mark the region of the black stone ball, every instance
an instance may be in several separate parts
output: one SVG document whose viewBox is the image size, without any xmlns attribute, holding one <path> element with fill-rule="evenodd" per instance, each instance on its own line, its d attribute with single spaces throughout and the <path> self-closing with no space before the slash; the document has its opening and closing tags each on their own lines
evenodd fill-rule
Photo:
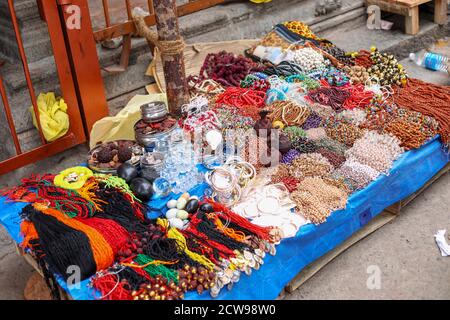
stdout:
<svg viewBox="0 0 450 320">
<path fill-rule="evenodd" d="M 123 179 L 128 183 L 132 182 L 130 181 L 132 180 L 138 176 L 138 172 L 137 168 L 133 165 L 128 163 L 123 163 L 123 164 L 119 166 L 117 170 L 117 175 L 121 178 Z"/>
<path fill-rule="evenodd" d="M 185 208 L 184 210 L 188 212 L 189 213 L 193 213 L 197 212 L 197 211 L 199 207 L 199 201 L 196 199 L 191 199 L 186 203 Z"/>
<path fill-rule="evenodd" d="M 130 184 L 130 187 L 136 197 L 143 201 L 149 201 L 153 194 L 153 190 L 152 183 L 146 179 L 141 177 L 137 177 L 132 180 Z"/>
<path fill-rule="evenodd" d="M 200 206 L 200 210 L 206 213 L 209 213 L 214 212 L 213 206 L 209 203 L 205 203 Z"/>
</svg>

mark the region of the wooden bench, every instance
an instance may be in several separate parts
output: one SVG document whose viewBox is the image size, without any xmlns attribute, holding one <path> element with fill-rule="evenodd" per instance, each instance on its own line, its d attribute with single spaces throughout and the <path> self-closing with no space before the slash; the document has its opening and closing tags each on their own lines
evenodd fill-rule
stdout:
<svg viewBox="0 0 450 320">
<path fill-rule="evenodd" d="M 419 31 L 419 5 L 427 3 L 433 1 L 433 0 L 367 0 L 367 6 L 374 5 L 378 6 L 382 11 L 388 12 L 405 16 L 405 34 L 416 35 Z M 440 25 L 446 24 L 447 20 L 447 0 L 434 0 L 434 18 L 434 22 Z"/>
</svg>

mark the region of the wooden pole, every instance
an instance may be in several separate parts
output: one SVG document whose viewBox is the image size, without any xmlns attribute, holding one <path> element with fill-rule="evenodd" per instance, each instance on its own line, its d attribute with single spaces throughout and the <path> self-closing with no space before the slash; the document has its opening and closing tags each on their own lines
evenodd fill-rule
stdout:
<svg viewBox="0 0 450 320">
<path fill-rule="evenodd" d="M 161 56 L 163 65 L 168 103 L 170 113 L 176 116 L 181 115 L 181 106 L 188 102 L 189 94 L 185 74 L 185 69 L 183 53 L 173 54 L 167 55 L 161 52 Z M 180 39 L 178 18 L 177 17 L 176 0 L 153 0 L 153 4 L 159 41 L 175 41 Z"/>
</svg>

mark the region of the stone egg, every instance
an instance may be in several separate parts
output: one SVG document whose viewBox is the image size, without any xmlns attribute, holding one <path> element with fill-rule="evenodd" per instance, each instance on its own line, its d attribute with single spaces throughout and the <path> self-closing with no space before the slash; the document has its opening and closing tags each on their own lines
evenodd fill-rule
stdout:
<svg viewBox="0 0 450 320">
<path fill-rule="evenodd" d="M 190 196 L 189 193 L 186 192 L 182 194 L 179 199 L 183 198 L 187 201 L 188 200 Z"/>
<path fill-rule="evenodd" d="M 183 228 L 184 225 L 183 220 L 182 220 L 178 218 L 171 218 L 173 219 L 169 219 L 169 222 L 170 226 L 175 228 L 179 229 Z"/>
<path fill-rule="evenodd" d="M 177 204 L 177 200 L 171 199 L 173 200 L 169 200 L 166 205 L 168 205 L 166 206 L 170 209 L 175 208 Z"/>
<path fill-rule="evenodd" d="M 175 218 L 177 215 L 178 209 L 174 208 L 169 209 L 166 213 L 166 218 L 169 219 Z"/>
<path fill-rule="evenodd" d="M 199 206 L 199 203 L 197 199 L 191 199 L 186 203 L 185 210 L 189 213 L 194 213 L 198 210 Z"/>
<path fill-rule="evenodd" d="M 180 219 L 185 220 L 188 218 L 189 214 L 187 211 L 183 210 L 178 210 L 176 214 L 176 217 Z"/>
<path fill-rule="evenodd" d="M 180 209 L 184 209 L 186 205 L 187 201 L 185 198 L 182 198 L 180 197 L 177 202 L 176 204 L 176 208 L 182 210 Z"/>
</svg>

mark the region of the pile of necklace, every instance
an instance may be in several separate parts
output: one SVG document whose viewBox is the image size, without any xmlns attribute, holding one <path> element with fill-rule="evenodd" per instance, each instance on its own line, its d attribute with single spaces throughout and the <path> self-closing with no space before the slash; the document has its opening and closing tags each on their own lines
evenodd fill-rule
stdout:
<svg viewBox="0 0 450 320">
<path fill-rule="evenodd" d="M 354 142 L 358 139 L 363 135 L 363 131 L 355 125 L 341 121 L 336 120 L 336 118 L 332 117 L 324 120 L 325 129 L 328 136 L 333 139 L 348 146 L 352 146 Z"/>
<path fill-rule="evenodd" d="M 395 137 L 385 134 L 379 134 L 375 132 L 366 132 L 362 138 L 356 140 L 352 148 L 348 149 L 345 154 L 346 158 L 351 160 L 368 166 L 380 172 L 387 172 L 391 167 L 393 163 L 405 150 L 400 146 L 401 142 Z"/>
<path fill-rule="evenodd" d="M 128 164 L 118 169 L 118 176 L 96 173 L 85 167 L 68 168 L 56 175 L 48 174 L 24 179 L 20 185 L 1 192 L 8 200 L 27 203 L 20 213 L 21 247 L 32 252 L 57 298 L 56 278 L 67 280 L 67 267 L 79 265 L 81 280 L 90 279 L 89 289 L 93 298 L 108 300 L 180 300 L 190 292 L 222 298 L 221 291 L 231 289 L 239 280 L 274 260 L 264 260 L 267 254 L 276 255 L 276 245 L 286 238 L 297 236 L 306 223 L 323 224 L 334 211 L 345 209 L 350 194 L 389 174 L 404 153 L 419 148 L 439 135 L 445 146 L 450 142 L 450 88 L 407 78 L 406 72 L 393 55 L 382 53 L 373 48 L 348 54 L 325 39 L 319 39 L 303 22 L 291 21 L 275 26 L 260 43 L 246 51 L 249 58 L 224 51 L 207 54 L 199 74 L 187 77 L 191 101 L 182 106 L 182 115 L 176 132 L 186 135 L 184 140 L 176 139 L 159 163 L 163 166 L 157 177 L 167 183 L 164 201 L 159 191 L 147 206 L 151 190 L 159 185 L 136 176 L 140 172 Z M 112 162 L 131 152 L 124 144 L 122 152 L 105 149 L 99 158 Z M 155 159 L 154 154 L 146 154 L 140 160 Z M 208 156 L 197 154 L 208 149 L 212 151 Z M 200 141 L 192 139 L 197 133 L 202 134 Z"/>
<path fill-rule="evenodd" d="M 329 183 L 325 180 L 319 177 L 307 177 L 297 186 L 297 190 L 293 192 L 291 196 L 297 207 L 297 211 L 310 221 L 315 224 L 323 223 L 332 212 L 336 210 L 344 209 L 346 205 L 348 195 L 346 190 L 335 186 Z"/>
<path fill-rule="evenodd" d="M 268 109 L 272 111 L 269 116 L 272 121 L 282 121 L 285 125 L 290 126 L 296 125 L 301 126 L 306 121 L 310 114 L 310 109 L 306 106 L 299 105 L 291 101 L 277 101 L 268 106 Z"/>
</svg>

